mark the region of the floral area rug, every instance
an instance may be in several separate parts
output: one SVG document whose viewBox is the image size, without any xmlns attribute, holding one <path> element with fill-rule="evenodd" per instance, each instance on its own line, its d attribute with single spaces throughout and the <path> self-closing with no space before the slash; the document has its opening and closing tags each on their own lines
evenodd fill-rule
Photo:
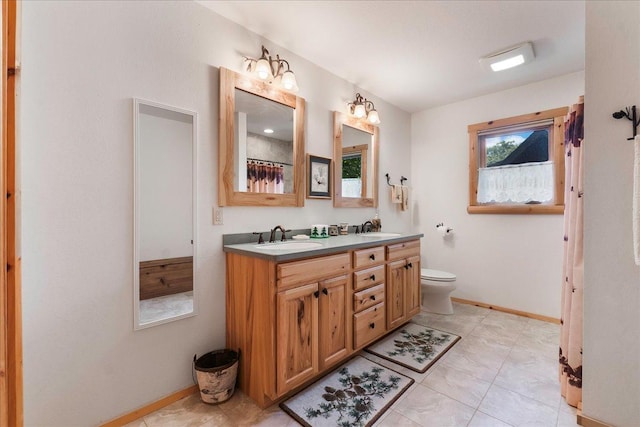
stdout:
<svg viewBox="0 0 640 427">
<path fill-rule="evenodd" d="M 459 340 L 460 336 L 441 331 L 413 323 L 409 323 L 382 340 L 366 348 L 366 351 L 418 372 L 423 373 Z"/>
<path fill-rule="evenodd" d="M 384 412 L 415 381 L 412 379 L 360 356 L 356 356 L 348 362 L 291 398 L 280 404 L 282 409 L 304 426 L 324 426 L 357 427 L 372 425 Z"/>
</svg>

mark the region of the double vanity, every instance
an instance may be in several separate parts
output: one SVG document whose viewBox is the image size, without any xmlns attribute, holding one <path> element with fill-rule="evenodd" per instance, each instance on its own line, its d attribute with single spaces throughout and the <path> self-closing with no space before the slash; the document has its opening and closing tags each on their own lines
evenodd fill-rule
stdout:
<svg viewBox="0 0 640 427">
<path fill-rule="evenodd" d="M 253 235 L 228 235 L 223 238 L 226 263 L 226 346 L 240 352 L 239 388 L 264 408 L 307 385 L 371 343 L 404 324 L 420 310 L 420 234 L 363 233 L 308 240 L 260 244 Z M 218 206 L 259 206 L 302 207 L 306 198 L 333 199 L 333 208 L 378 208 L 378 177 L 379 127 L 351 115 L 333 111 L 333 160 L 305 154 L 305 99 L 272 84 L 220 67 L 219 151 Z M 313 158 L 327 169 L 328 174 L 314 174 Z M 282 180 L 279 173 L 272 178 L 268 171 L 275 167 L 282 168 Z M 255 164 L 266 169 L 264 174 L 253 174 Z M 282 192 L 277 185 L 271 184 L 284 183 Z"/>
<path fill-rule="evenodd" d="M 420 234 L 366 233 L 311 240 L 261 244 L 253 243 L 225 244 L 226 266 L 226 346 L 240 352 L 239 388 L 264 408 L 312 381 L 369 344 L 402 325 L 420 311 Z"/>
</svg>

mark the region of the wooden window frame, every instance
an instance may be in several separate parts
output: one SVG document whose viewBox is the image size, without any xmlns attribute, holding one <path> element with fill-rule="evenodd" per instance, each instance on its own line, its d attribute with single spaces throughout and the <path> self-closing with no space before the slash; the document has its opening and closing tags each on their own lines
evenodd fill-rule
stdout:
<svg viewBox="0 0 640 427">
<path fill-rule="evenodd" d="M 568 112 L 568 107 L 563 107 L 522 115 L 474 124 L 468 126 L 469 142 L 469 204 L 466 212 L 472 214 L 564 214 L 564 208 L 564 127 L 564 119 Z M 554 166 L 554 195 L 553 204 L 481 204 L 477 202 L 478 179 L 478 170 L 480 166 L 480 155 L 485 152 L 481 148 L 478 139 L 479 132 L 511 126 L 532 124 L 544 120 L 553 120 L 553 131 L 550 135 L 550 145 L 549 156 Z"/>
</svg>

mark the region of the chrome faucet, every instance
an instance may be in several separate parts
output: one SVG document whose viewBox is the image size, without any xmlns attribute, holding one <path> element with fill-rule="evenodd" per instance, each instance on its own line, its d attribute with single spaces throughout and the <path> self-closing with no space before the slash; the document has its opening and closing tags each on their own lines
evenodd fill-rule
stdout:
<svg viewBox="0 0 640 427">
<path fill-rule="evenodd" d="M 292 230 L 286 230 L 280 225 L 278 225 L 271 230 L 269 242 L 272 243 L 276 241 L 275 238 L 276 231 L 279 229 L 281 232 L 281 241 L 286 241 L 286 232 L 290 232 Z"/>
<path fill-rule="evenodd" d="M 365 221 L 361 226 L 361 233 L 370 232 L 373 225 L 371 221 L 369 220 L 367 221 Z M 369 225 L 369 229 L 367 231 L 366 226 Z"/>
</svg>

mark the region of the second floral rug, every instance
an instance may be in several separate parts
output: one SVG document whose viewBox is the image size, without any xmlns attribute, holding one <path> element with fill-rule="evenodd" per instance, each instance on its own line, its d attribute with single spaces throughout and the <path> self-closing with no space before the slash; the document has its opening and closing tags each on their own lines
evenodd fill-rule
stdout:
<svg viewBox="0 0 640 427">
<path fill-rule="evenodd" d="M 304 426 L 347 426 L 360 427 L 371 426 L 389 407 L 415 381 L 412 379 L 360 356 L 356 356 L 339 368 L 286 401 L 280 404 L 281 408 Z"/>
<path fill-rule="evenodd" d="M 460 336 L 413 323 L 409 323 L 382 340 L 366 348 L 366 351 L 420 373 L 424 372 L 453 346 L 460 338 Z"/>
</svg>

